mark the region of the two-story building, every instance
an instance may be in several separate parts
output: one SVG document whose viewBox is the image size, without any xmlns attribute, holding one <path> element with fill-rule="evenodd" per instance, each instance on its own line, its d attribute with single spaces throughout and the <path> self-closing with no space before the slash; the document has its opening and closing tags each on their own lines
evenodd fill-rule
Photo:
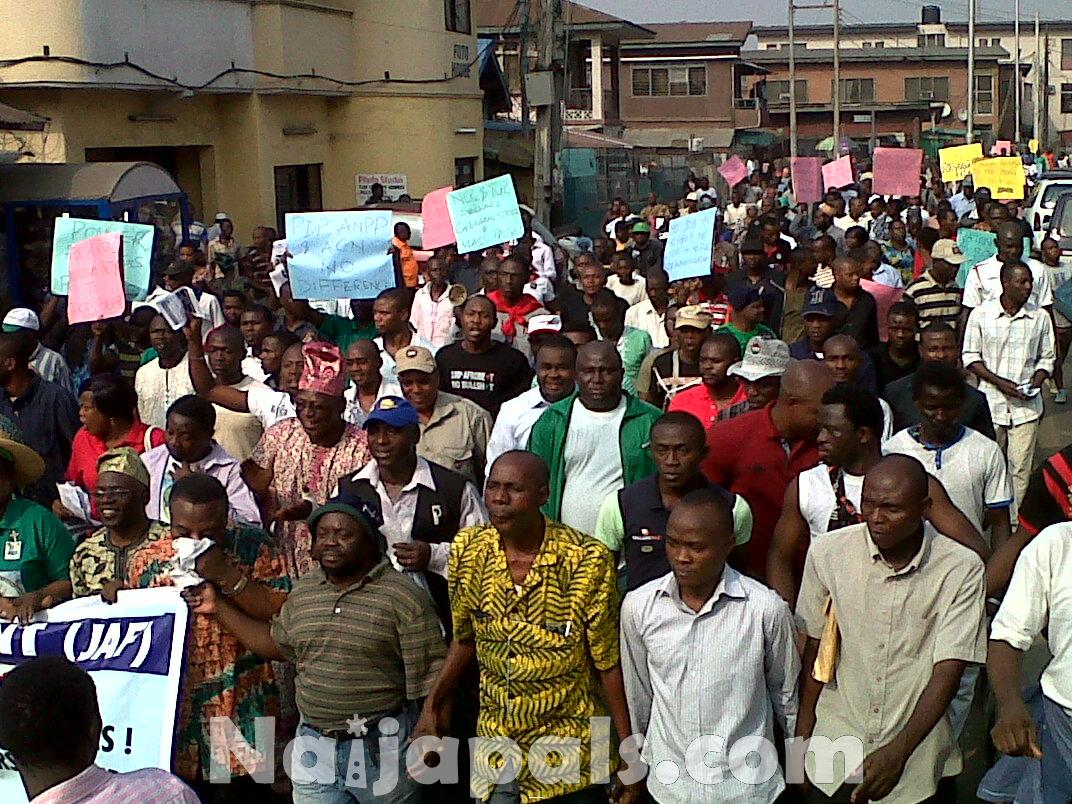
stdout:
<svg viewBox="0 0 1072 804">
<path fill-rule="evenodd" d="M 482 176 L 482 95 L 478 82 L 478 51 L 469 0 L 424 0 L 407 3 L 404 15 L 392 0 L 52 0 L 46 3 L 0 0 L 4 34 L 0 39 L 0 101 L 49 119 L 45 132 L 20 134 L 20 147 L 40 161 L 148 160 L 167 168 L 190 196 L 198 217 L 209 219 L 221 209 L 233 217 L 245 243 L 251 226 L 280 223 L 286 211 L 352 207 L 364 202 L 357 178 L 368 174 L 401 174 L 401 186 L 414 198 L 443 185 L 468 183 Z"/>
</svg>

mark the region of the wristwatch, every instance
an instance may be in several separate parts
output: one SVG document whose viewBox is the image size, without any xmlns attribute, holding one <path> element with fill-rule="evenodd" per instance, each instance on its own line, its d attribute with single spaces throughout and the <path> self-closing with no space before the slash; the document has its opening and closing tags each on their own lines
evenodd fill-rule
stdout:
<svg viewBox="0 0 1072 804">
<path fill-rule="evenodd" d="M 221 594 L 226 598 L 234 598 L 244 590 L 248 583 L 248 578 L 244 575 L 241 576 L 237 583 L 231 589 L 221 589 Z"/>
</svg>

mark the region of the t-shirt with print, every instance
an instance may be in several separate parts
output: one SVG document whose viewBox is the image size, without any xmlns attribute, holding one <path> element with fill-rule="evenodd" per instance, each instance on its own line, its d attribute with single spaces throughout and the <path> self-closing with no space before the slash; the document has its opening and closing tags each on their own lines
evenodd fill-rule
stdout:
<svg viewBox="0 0 1072 804">
<path fill-rule="evenodd" d="M 68 566 L 74 550 L 74 543 L 64 524 L 50 511 L 37 503 L 12 496 L 0 517 L 0 581 L 7 581 L 0 588 L 0 596 L 9 597 L 39 590 L 50 583 L 68 578 Z"/>
<path fill-rule="evenodd" d="M 485 352 L 476 354 L 466 351 L 460 343 L 451 344 L 441 349 L 435 356 L 440 376 L 440 389 L 472 401 L 486 410 L 494 417 L 503 403 L 530 389 L 532 372 L 524 355 L 509 345 L 493 340 L 491 347 Z"/>
</svg>

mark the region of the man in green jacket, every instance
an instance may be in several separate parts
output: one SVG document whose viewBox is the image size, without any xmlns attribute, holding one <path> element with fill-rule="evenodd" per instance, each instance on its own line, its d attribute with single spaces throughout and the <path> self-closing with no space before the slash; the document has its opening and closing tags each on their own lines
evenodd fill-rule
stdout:
<svg viewBox="0 0 1072 804">
<path fill-rule="evenodd" d="M 549 407 L 537 421 L 531 432 L 528 449 L 543 458 L 550 468 L 550 497 L 542 509 L 545 515 L 589 535 L 594 532 L 602 500 L 627 485 L 656 473 L 656 468 L 648 449 L 651 426 L 662 415 L 660 410 L 622 391 L 624 371 L 621 359 L 613 341 L 597 341 L 579 347 L 576 368 L 577 392 Z"/>
</svg>

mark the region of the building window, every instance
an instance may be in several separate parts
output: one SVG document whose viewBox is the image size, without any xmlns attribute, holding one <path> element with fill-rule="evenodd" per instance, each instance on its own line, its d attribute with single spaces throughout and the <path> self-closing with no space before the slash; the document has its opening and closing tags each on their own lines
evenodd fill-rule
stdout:
<svg viewBox="0 0 1072 804">
<path fill-rule="evenodd" d="M 779 49 L 783 46 L 778 43 L 768 43 L 764 48 L 774 50 Z"/>
<path fill-rule="evenodd" d="M 323 210 L 321 184 L 321 164 L 316 164 L 275 166 L 274 170 L 277 223 L 277 231 L 285 234 L 285 214 L 292 212 L 302 212 L 319 211 Z"/>
<path fill-rule="evenodd" d="M 1061 93 L 1060 106 L 1062 114 L 1068 114 L 1072 113 L 1072 83 L 1061 83 Z"/>
<path fill-rule="evenodd" d="M 632 96 L 702 96 L 707 94 L 706 67 L 683 67 L 649 68 L 632 68 Z"/>
<path fill-rule="evenodd" d="M 849 79 L 841 79 L 840 84 L 840 101 L 847 103 L 861 103 L 874 101 L 874 79 L 870 78 L 851 78 Z"/>
<path fill-rule="evenodd" d="M 940 47 L 945 47 L 945 34 L 919 34 L 917 37 L 917 47 L 921 48 Z"/>
<path fill-rule="evenodd" d="M 465 34 L 471 34 L 471 29 L 470 0 L 445 0 L 445 15 L 446 29 L 453 32 Z"/>
<path fill-rule="evenodd" d="M 982 115 L 993 115 L 994 109 L 993 76 L 989 75 L 975 75 L 975 113 Z"/>
<path fill-rule="evenodd" d="M 1072 39 L 1061 39 L 1061 70 L 1072 70 Z"/>
<path fill-rule="evenodd" d="M 788 104 L 790 100 L 789 93 L 789 82 L 786 80 L 767 80 L 767 98 L 769 103 L 777 105 L 784 104 Z M 796 99 L 798 103 L 808 103 L 807 80 L 798 79 L 795 81 L 796 87 Z"/>
<path fill-rule="evenodd" d="M 948 101 L 949 95 L 948 77 L 909 77 L 904 80 L 906 101 L 920 100 L 941 101 Z"/>
<path fill-rule="evenodd" d="M 454 187 L 459 188 L 469 186 L 475 183 L 475 177 L 477 162 L 477 157 L 466 157 L 454 159 L 455 167 L 455 172 Z"/>
<path fill-rule="evenodd" d="M 864 41 L 860 44 L 862 48 L 884 48 L 885 43 L 882 41 Z"/>
</svg>

